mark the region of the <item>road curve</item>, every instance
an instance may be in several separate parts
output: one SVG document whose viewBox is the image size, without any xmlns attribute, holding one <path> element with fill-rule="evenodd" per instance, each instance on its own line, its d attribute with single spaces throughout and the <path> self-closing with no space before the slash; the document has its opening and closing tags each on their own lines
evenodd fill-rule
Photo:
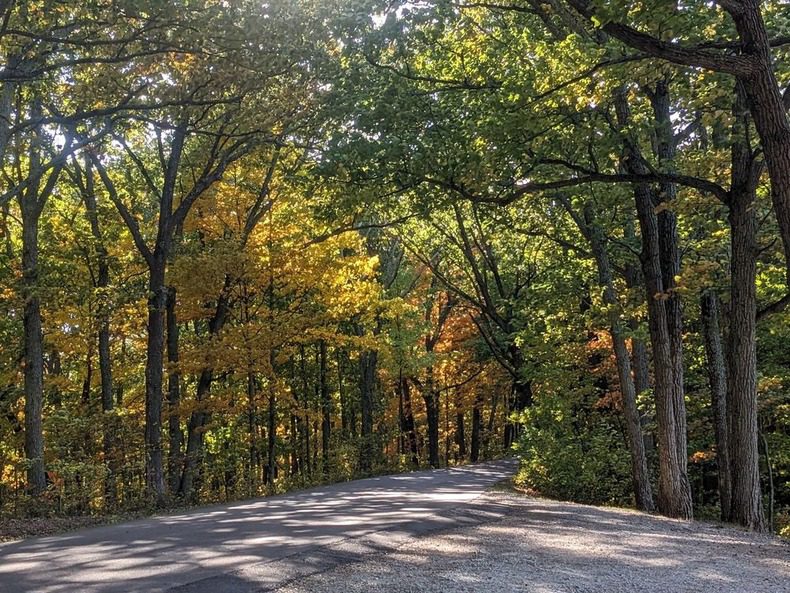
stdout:
<svg viewBox="0 0 790 593">
<path fill-rule="evenodd" d="M 514 459 L 447 469 L 377 477 L 321 487 L 297 493 L 199 509 L 122 524 L 82 530 L 60 536 L 37 538 L 0 545 L 0 593 L 244 593 L 270 590 L 301 574 L 310 574 L 344 561 L 343 553 L 331 550 L 341 542 L 364 542 L 386 542 L 453 525 L 460 520 L 460 513 L 491 485 L 512 474 L 516 466 Z"/>
</svg>

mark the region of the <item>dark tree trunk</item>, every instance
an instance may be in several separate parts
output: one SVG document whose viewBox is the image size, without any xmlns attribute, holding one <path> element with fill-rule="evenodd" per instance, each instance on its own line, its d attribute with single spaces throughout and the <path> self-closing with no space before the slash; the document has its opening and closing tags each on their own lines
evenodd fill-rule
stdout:
<svg viewBox="0 0 790 593">
<path fill-rule="evenodd" d="M 169 491 L 173 494 L 177 493 L 180 483 L 183 465 L 182 445 L 183 441 L 179 408 L 180 404 L 180 373 L 178 368 L 179 362 L 179 329 L 176 310 L 176 289 L 170 286 L 167 293 L 166 316 L 167 336 L 168 382 L 168 430 L 169 442 L 168 477 Z"/>
<path fill-rule="evenodd" d="M 482 446 L 484 450 L 488 450 L 490 440 L 495 434 L 495 425 L 498 412 L 499 399 L 499 395 L 496 390 L 491 395 L 491 403 L 488 420 L 482 439 Z M 506 441 L 508 437 L 505 434 L 507 430 L 507 420 L 505 420 L 505 428 L 503 431 L 503 436 Z M 507 402 L 507 398 L 505 402 L 506 407 L 505 411 L 505 415 L 508 416 Z M 480 405 L 482 406 L 482 401 Z"/>
<path fill-rule="evenodd" d="M 325 475 L 328 475 L 329 469 L 331 434 L 331 425 L 332 403 L 329 389 L 327 373 L 327 348 L 325 340 L 319 340 L 319 374 L 320 396 L 322 419 L 321 429 L 322 433 L 322 453 L 323 471 Z"/>
<path fill-rule="evenodd" d="M 439 426 L 440 416 L 439 397 L 435 386 L 434 375 L 434 370 L 432 366 L 426 369 L 426 377 L 422 395 L 426 406 L 428 451 L 428 460 L 431 467 L 436 468 L 440 467 L 439 450 Z"/>
<path fill-rule="evenodd" d="M 684 373 L 682 348 L 683 324 L 682 299 L 677 290 L 676 278 L 680 277 L 681 263 L 677 219 L 673 209 L 674 202 L 677 194 L 677 186 L 673 183 L 661 183 L 658 187 L 658 193 L 652 193 L 653 203 L 657 211 L 658 231 L 661 272 L 672 364 L 672 411 L 675 417 L 678 457 L 683 473 L 687 472 L 687 433 L 684 388 Z M 653 91 L 648 91 L 653 109 L 655 122 L 656 154 L 660 166 L 665 170 L 673 170 L 676 151 L 674 132 L 671 120 L 669 86 L 666 78 L 658 82 Z"/>
<path fill-rule="evenodd" d="M 115 503 L 116 497 L 116 476 L 118 472 L 118 462 L 114 449 L 114 439 L 118 437 L 116 433 L 118 426 L 113 414 L 114 408 L 114 399 L 110 342 L 109 313 L 100 313 L 98 341 L 99 345 L 99 358 L 101 385 L 101 396 L 103 416 L 103 453 L 107 474 L 105 482 L 105 496 L 108 507 Z"/>
<path fill-rule="evenodd" d="M 368 472 L 372 469 L 376 454 L 376 440 L 373 431 L 373 420 L 377 372 L 378 352 L 371 350 L 366 350 L 360 354 L 359 366 L 360 372 L 361 433 L 360 452 L 360 467 L 364 472 Z"/>
<path fill-rule="evenodd" d="M 81 397 L 81 402 L 86 409 L 89 409 L 90 403 L 90 399 L 91 387 L 93 379 L 93 370 L 94 366 L 93 359 L 94 353 L 93 344 L 89 344 L 87 350 L 85 364 L 86 371 L 85 378 L 83 382 Z"/>
<path fill-rule="evenodd" d="M 29 185 L 17 195 L 22 219 L 22 272 L 21 295 L 23 299 L 23 364 L 25 404 L 25 428 L 24 447 L 27 464 L 27 487 L 30 494 L 37 496 L 43 493 L 46 488 L 46 477 L 44 453 L 43 414 L 44 395 L 43 391 L 44 369 L 43 338 L 39 288 L 39 223 L 43 209 L 55 186 L 64 165 L 60 164 L 52 167 L 42 186 L 43 173 L 24 179 Z M 36 128 L 30 142 L 27 162 L 28 172 L 37 171 L 41 165 L 42 145 L 45 139 Z M 41 101 L 35 97 L 32 106 L 32 115 L 34 120 L 42 115 Z M 2 110 L 10 106 L 4 101 L 9 98 L 12 85 L 5 85 Z M 9 136 L 0 133 L 0 151 L 4 150 Z M 0 127 L 7 132 L 5 121 Z"/>
<path fill-rule="evenodd" d="M 251 497 L 256 494 L 259 486 L 259 476 L 260 458 L 257 433 L 257 387 L 255 373 L 250 370 L 247 374 L 247 426 L 248 448 L 248 493 Z M 267 482 L 266 475 L 263 483 Z"/>
<path fill-rule="evenodd" d="M 787 115 L 787 109 L 774 72 L 774 63 L 768 33 L 763 20 L 760 0 L 745 0 L 740 3 L 743 9 L 731 13 L 741 40 L 742 52 L 756 59 L 747 76 L 739 77 L 744 103 L 750 112 L 760 139 L 771 183 L 771 196 L 782 239 L 790 285 L 790 120 Z M 751 503 L 747 516 L 739 517 L 755 528 L 761 528 L 762 519 L 757 520 L 758 509 L 755 503 Z M 733 483 L 734 488 L 743 490 L 740 494 L 733 490 L 733 505 L 746 501 L 735 500 L 742 496 L 752 497 L 746 492 L 753 488 L 753 476 L 747 478 L 748 486 Z M 744 420 L 750 426 L 751 418 Z M 751 452 L 752 446 L 750 440 L 748 447 Z M 733 454 L 736 445 L 733 441 Z"/>
<path fill-rule="evenodd" d="M 482 397 L 480 393 L 478 393 L 475 400 L 472 412 L 471 448 L 470 453 L 470 462 L 478 462 L 480 458 L 480 452 L 482 420 L 481 410 L 482 402 Z"/>
<path fill-rule="evenodd" d="M 756 294 L 757 224 L 754 205 L 760 174 L 759 162 L 755 160 L 747 142 L 748 122 L 743 106 L 746 102 L 743 89 L 738 87 L 735 109 L 736 122 L 732 147 L 732 179 L 729 209 L 729 219 L 731 234 L 731 292 L 728 352 L 728 390 L 727 395 L 728 439 L 732 490 L 730 519 L 752 530 L 761 531 L 766 527 L 763 511 L 759 471 L 756 340 L 756 319 L 757 309 Z"/>
<path fill-rule="evenodd" d="M 42 326 L 38 280 L 38 230 L 40 210 L 37 204 L 24 199 L 19 201 L 22 207 L 22 294 L 24 301 L 23 323 L 24 335 L 24 356 L 23 360 L 25 403 L 25 437 L 24 442 L 25 456 L 28 463 L 27 474 L 28 491 L 35 496 L 42 494 L 46 488 L 46 479 L 44 457 L 43 412 L 43 383 L 44 371 Z"/>
<path fill-rule="evenodd" d="M 291 458 L 290 471 L 291 478 L 297 476 L 301 471 L 300 444 L 300 434 L 301 422 L 298 410 L 300 404 L 299 390 L 297 386 L 296 364 L 293 356 L 291 356 L 289 365 L 290 369 L 291 388 L 295 406 L 297 410 L 292 410 L 290 416 L 290 441 L 291 447 L 290 456 Z"/>
<path fill-rule="evenodd" d="M 277 419 L 276 385 L 273 377 L 269 377 L 268 388 L 267 431 L 267 458 L 266 483 L 272 485 L 278 477 L 277 452 L 277 439 L 276 435 Z M 270 368 L 274 369 L 275 355 L 273 349 L 270 353 Z"/>
<path fill-rule="evenodd" d="M 307 359 L 304 345 L 300 345 L 300 365 L 302 385 L 302 395 L 304 415 L 302 435 L 304 452 L 304 460 L 308 475 L 312 475 L 312 466 L 310 446 L 310 423 L 309 410 L 310 406 L 309 385 L 307 367 Z"/>
<path fill-rule="evenodd" d="M 407 378 L 401 375 L 399 382 L 400 397 L 403 404 L 403 420 L 402 431 L 405 437 L 406 444 L 408 445 L 408 452 L 411 465 L 415 468 L 419 466 L 418 446 L 417 441 L 416 426 L 413 411 L 409 382 Z"/>
<path fill-rule="evenodd" d="M 659 253 L 658 226 L 649 190 L 646 186 L 641 185 L 634 188 L 642 232 L 643 248 L 643 264 L 654 365 L 657 426 L 659 453 L 659 481 L 658 508 L 666 516 L 681 518 L 692 518 L 691 489 L 678 446 L 681 439 L 676 434 L 682 428 L 677 424 L 676 405 L 674 399 L 678 394 L 674 363 L 671 347 L 671 337 L 668 329 Z"/>
<path fill-rule="evenodd" d="M 716 442 L 716 454 L 718 474 L 718 486 L 722 521 L 729 521 L 731 516 L 731 483 L 727 419 L 727 383 L 725 358 L 721 340 L 718 297 L 713 290 L 706 290 L 701 297 L 701 317 L 711 395 L 711 405 Z"/>
<path fill-rule="evenodd" d="M 655 379 L 654 389 L 659 452 L 659 475 L 658 508 L 661 513 L 671 517 L 689 518 L 693 516 L 691 490 L 686 471 L 686 452 L 679 449 L 679 444 L 686 440 L 677 434 L 685 426 L 678 423 L 678 413 L 686 407 L 676 399 L 683 397 L 682 378 L 676 375 L 676 358 L 673 354 L 673 339 L 669 324 L 666 302 L 670 296 L 665 291 L 663 283 L 662 252 L 661 245 L 668 240 L 666 236 L 662 239 L 652 191 L 647 184 L 634 184 L 634 193 L 642 240 L 641 260 L 646 294 Z M 625 142 L 624 166 L 629 173 L 640 174 L 648 173 L 633 138 Z M 615 96 L 618 123 L 625 127 L 630 121 L 630 112 L 624 91 L 618 91 Z"/>
<path fill-rule="evenodd" d="M 167 289 L 165 285 L 165 257 L 155 257 L 149 270 L 148 298 L 147 349 L 145 372 L 145 437 L 146 479 L 147 491 L 157 504 L 161 505 L 165 503 L 166 497 L 163 463 L 163 454 L 161 440 L 161 427 L 165 338 L 165 318 L 167 295 Z"/>
<path fill-rule="evenodd" d="M 349 435 L 349 403 L 345 388 L 344 379 L 344 357 L 342 348 L 336 347 L 336 358 L 338 373 L 338 397 L 340 405 L 341 425 L 341 431 L 343 438 Z"/>
<path fill-rule="evenodd" d="M 649 369 L 649 357 L 647 347 L 644 341 L 636 337 L 632 337 L 631 342 L 631 352 L 632 364 L 635 388 L 637 394 L 644 393 L 650 389 Z M 635 329 L 632 325 L 632 329 Z"/>
</svg>

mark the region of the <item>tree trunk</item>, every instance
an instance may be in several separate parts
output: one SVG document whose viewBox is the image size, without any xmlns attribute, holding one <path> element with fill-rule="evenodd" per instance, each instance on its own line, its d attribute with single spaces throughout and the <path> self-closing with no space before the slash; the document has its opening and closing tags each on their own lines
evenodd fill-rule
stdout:
<svg viewBox="0 0 790 593">
<path fill-rule="evenodd" d="M 115 482 L 118 469 L 118 463 L 114 449 L 114 439 L 118 436 L 116 432 L 118 427 L 113 414 L 114 406 L 114 400 L 110 343 L 109 313 L 100 313 L 98 341 L 101 388 L 101 396 L 103 416 L 103 449 L 104 461 L 107 473 L 105 481 L 105 498 L 108 506 L 112 506 L 116 500 L 116 487 Z"/>
<path fill-rule="evenodd" d="M 167 292 L 166 314 L 167 336 L 168 382 L 168 428 L 169 442 L 168 477 L 169 491 L 173 494 L 177 493 L 179 488 L 183 464 L 182 446 L 183 440 L 179 410 L 180 404 L 180 373 L 178 368 L 179 360 L 179 329 L 176 310 L 176 289 L 170 286 Z"/>
<path fill-rule="evenodd" d="M 360 467 L 364 473 L 371 471 L 376 454 L 376 440 L 373 431 L 373 416 L 374 410 L 378 353 L 373 350 L 366 350 L 360 354 L 359 366 L 360 372 L 361 433 L 360 452 Z"/>
<path fill-rule="evenodd" d="M 659 253 L 658 226 L 649 190 L 644 184 L 635 187 L 636 202 L 642 231 L 643 262 L 651 339 L 654 362 L 656 415 L 659 452 L 659 482 L 658 505 L 659 511 L 668 516 L 688 519 L 692 518 L 692 502 L 690 486 L 678 446 L 680 439 L 676 434 L 681 428 L 677 422 L 676 407 L 677 385 L 665 304 L 666 300 L 663 288 Z"/>
<path fill-rule="evenodd" d="M 460 391 L 456 389 L 455 399 L 456 423 L 455 421 L 456 428 L 455 435 L 458 448 L 458 460 L 465 460 L 467 453 L 465 427 L 465 415 L 461 407 L 460 396 Z"/>
<path fill-rule="evenodd" d="M 649 361 L 649 355 L 646 343 L 641 338 L 631 335 L 631 357 L 635 388 L 637 395 L 645 392 L 650 389 Z M 642 276 L 638 264 L 630 261 L 626 263 L 624 277 L 628 289 L 643 289 Z M 636 332 L 639 328 L 639 321 L 632 317 L 628 322 L 629 327 L 632 332 Z M 626 239 L 634 239 L 633 225 L 628 224 L 626 232 Z"/>
<path fill-rule="evenodd" d="M 701 297 L 701 319 L 707 362 L 709 384 L 711 392 L 711 405 L 716 442 L 716 453 L 718 473 L 718 486 L 720 501 L 721 517 L 722 521 L 729 521 L 731 516 L 731 483 L 727 419 L 727 389 L 726 366 L 721 340 L 718 297 L 713 290 L 706 290 Z"/>
<path fill-rule="evenodd" d="M 481 412 L 482 400 L 482 394 L 478 393 L 475 399 L 472 414 L 471 448 L 470 453 L 470 462 L 478 462 L 480 458 L 480 448 L 482 420 Z"/>
<path fill-rule="evenodd" d="M 729 204 L 729 218 L 731 241 L 730 283 L 731 287 L 729 336 L 727 354 L 728 362 L 727 421 L 731 485 L 730 519 L 750 529 L 761 531 L 766 527 L 763 512 L 760 480 L 758 438 L 756 337 L 756 283 L 758 247 L 756 234 L 757 224 L 754 206 L 762 169 L 749 143 L 749 120 L 746 109 L 749 99 L 745 84 L 736 83 L 731 146 L 731 186 Z"/>
<path fill-rule="evenodd" d="M 658 193 L 651 192 L 653 204 L 657 211 L 658 232 L 661 272 L 673 372 L 671 388 L 673 392 L 671 398 L 676 427 L 675 435 L 679 461 L 683 472 L 687 473 L 687 427 L 684 388 L 684 374 L 682 349 L 683 325 L 682 298 L 677 291 L 677 279 L 681 272 L 681 261 L 676 216 L 672 208 L 677 194 L 677 186 L 673 183 L 660 183 L 658 187 Z M 648 91 L 654 112 L 656 147 L 655 152 L 662 170 L 673 170 L 676 151 L 676 143 L 671 118 L 670 98 L 668 81 L 665 77 L 657 83 L 653 91 Z"/>
<path fill-rule="evenodd" d="M 326 477 L 329 472 L 329 467 L 331 436 L 331 423 L 332 403 L 328 385 L 327 370 L 327 348 L 325 340 L 319 340 L 319 375 L 320 395 L 322 418 L 322 452 L 323 472 Z"/>
<path fill-rule="evenodd" d="M 312 465 L 310 451 L 310 425 L 309 410 L 310 404 L 306 354 L 304 345 L 300 344 L 299 348 L 300 352 L 300 365 L 302 389 L 302 403 L 304 410 L 304 416 L 302 428 L 302 433 L 304 461 L 308 475 L 312 475 Z"/>
<path fill-rule="evenodd" d="M 634 184 L 634 194 L 642 241 L 641 261 L 648 307 L 648 316 L 654 367 L 655 383 L 654 391 L 659 452 L 659 476 L 658 507 L 660 512 L 668 516 L 689 519 L 693 516 L 691 490 L 686 471 L 686 452 L 680 450 L 679 444 L 686 440 L 677 433 L 685 427 L 678 422 L 678 414 L 686 409 L 684 403 L 677 401 L 683 397 L 682 378 L 677 376 L 676 358 L 673 354 L 673 340 L 669 324 L 666 302 L 669 296 L 664 290 L 661 245 L 667 241 L 667 236 L 662 240 L 652 192 L 648 184 Z M 625 154 L 623 165 L 629 173 L 640 174 L 648 173 L 633 138 L 625 141 Z M 630 111 L 624 90 L 619 90 L 615 95 L 615 104 L 619 126 L 629 125 Z"/>
<path fill-rule="evenodd" d="M 247 420 L 248 454 L 248 495 L 251 496 L 257 494 L 259 482 L 258 479 L 258 471 L 260 464 L 259 457 L 257 431 L 257 387 L 255 375 L 254 371 L 248 371 L 247 376 Z"/>
<path fill-rule="evenodd" d="M 623 410 L 626 421 L 629 450 L 631 454 L 631 471 L 636 505 L 638 509 L 650 512 L 654 510 L 653 496 L 649 476 L 639 411 L 637 406 L 635 385 L 631 372 L 631 362 L 624 336 L 623 327 L 619 311 L 619 299 L 614 286 L 612 269 L 601 229 L 597 226 L 592 208 L 588 203 L 584 210 L 583 232 L 587 235 L 598 269 L 599 283 L 603 290 L 603 300 L 607 307 L 613 347 L 623 403 Z"/>
<path fill-rule="evenodd" d="M 101 397 L 103 416 L 103 447 L 104 461 L 107 472 L 105 483 L 105 497 L 108 505 L 112 505 L 116 498 L 115 480 L 118 469 L 118 465 L 113 446 L 114 440 L 117 436 L 116 431 L 118 427 L 113 414 L 114 406 L 114 401 L 110 339 L 110 317 L 106 294 L 109 284 L 109 268 L 104 250 L 102 246 L 99 257 L 98 289 L 102 291 L 98 319 L 99 323 L 98 342 L 98 348 L 101 386 Z"/>
<path fill-rule="evenodd" d="M 165 336 L 165 315 L 167 295 L 165 284 L 165 257 L 156 257 L 149 268 L 147 342 L 147 354 L 145 372 L 145 427 L 146 487 L 148 495 L 159 505 L 163 505 L 166 500 L 165 484 L 163 468 L 163 455 L 161 441 L 161 424 L 163 393 L 163 375 Z"/>
<path fill-rule="evenodd" d="M 277 455 L 277 435 L 276 437 L 277 419 L 276 384 L 273 376 L 269 377 L 267 411 L 267 458 L 266 481 L 267 485 L 273 485 L 278 476 Z M 274 369 L 274 363 L 275 355 L 273 349 L 270 352 L 270 369 Z"/>
<path fill-rule="evenodd" d="M 40 211 L 36 204 L 25 204 L 26 199 L 20 200 L 22 215 L 22 294 L 24 301 L 23 323 L 24 335 L 24 356 L 23 360 L 25 404 L 25 433 L 24 446 L 27 463 L 27 481 L 30 494 L 37 496 L 43 493 L 46 488 L 46 479 L 44 458 L 43 411 L 43 381 L 44 371 L 42 326 L 38 280 L 38 228 Z"/>
<path fill-rule="evenodd" d="M 343 349 L 337 346 L 336 351 L 336 360 L 338 372 L 338 397 L 340 406 L 341 424 L 341 433 L 344 438 L 348 436 L 349 432 L 349 403 L 345 388 L 344 379 L 343 360 L 344 362 Z"/>
<path fill-rule="evenodd" d="M 196 409 L 191 413 L 187 428 L 187 440 L 184 458 L 183 471 L 178 492 L 180 497 L 190 501 L 195 500 L 195 485 L 202 457 L 205 425 L 209 422 L 210 414 L 205 408 L 206 400 L 209 396 L 214 376 L 212 366 L 205 366 L 201 371 L 198 378 L 195 397 Z M 213 316 L 209 322 L 209 340 L 216 340 L 225 324 L 229 310 L 229 291 L 232 283 L 230 277 L 226 277 L 223 289 L 217 300 Z"/>
<path fill-rule="evenodd" d="M 646 345 L 644 341 L 635 337 L 631 337 L 631 354 L 635 388 L 637 394 L 644 393 L 650 389 L 649 371 L 649 357 Z"/>
<path fill-rule="evenodd" d="M 426 369 L 426 377 L 422 395 L 426 406 L 427 426 L 428 454 L 428 460 L 431 467 L 436 468 L 440 467 L 439 450 L 439 431 L 440 411 L 439 407 L 438 394 L 435 387 L 434 376 L 434 368 L 431 366 Z"/>
<path fill-rule="evenodd" d="M 405 435 L 408 446 L 408 452 L 411 465 L 415 468 L 419 467 L 419 461 L 415 419 L 414 418 L 409 382 L 407 378 L 401 375 L 399 382 L 400 395 L 403 403 L 403 423 L 402 430 Z"/>
<path fill-rule="evenodd" d="M 783 243 L 789 284 L 790 280 L 790 119 L 774 71 L 774 62 L 768 34 L 761 13 L 761 2 L 757 0 L 743 0 L 742 10 L 731 13 L 739 35 L 743 52 L 756 58 L 756 64 L 746 77 L 739 78 L 746 101 L 760 139 L 771 183 L 771 196 Z M 747 520 L 751 523 L 760 523 L 756 519 L 757 508 L 752 503 L 751 516 Z M 738 496 L 745 495 L 752 486 L 744 486 L 740 495 L 733 492 L 733 504 Z M 735 453 L 735 443 L 733 442 L 733 453 Z M 746 480 L 751 482 L 753 477 Z M 750 424 L 751 419 L 745 421 Z"/>
</svg>

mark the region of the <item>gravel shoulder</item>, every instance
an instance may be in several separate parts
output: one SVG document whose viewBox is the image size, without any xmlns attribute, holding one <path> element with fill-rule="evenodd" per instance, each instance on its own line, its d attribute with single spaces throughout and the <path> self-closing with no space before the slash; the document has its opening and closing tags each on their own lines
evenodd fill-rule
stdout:
<svg viewBox="0 0 790 593">
<path fill-rule="evenodd" d="M 275 589 L 280 593 L 361 593 L 378 592 L 399 593 L 500 593 L 505 592 L 558 593 L 790 593 L 790 545 L 777 538 L 753 534 L 713 524 L 676 521 L 627 510 L 594 507 L 534 498 L 510 492 L 490 491 L 458 520 L 461 526 L 395 542 L 366 554 L 348 554 L 340 544 L 333 553 L 346 554 L 349 560 L 294 580 L 288 585 Z"/>
</svg>

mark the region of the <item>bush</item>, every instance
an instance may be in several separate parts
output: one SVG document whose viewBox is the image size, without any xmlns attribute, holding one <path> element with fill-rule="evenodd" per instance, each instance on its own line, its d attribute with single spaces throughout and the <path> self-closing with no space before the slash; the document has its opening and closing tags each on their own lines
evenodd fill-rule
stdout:
<svg viewBox="0 0 790 593">
<path fill-rule="evenodd" d="M 542 399 L 522 415 L 523 433 L 515 449 L 522 460 L 516 483 L 548 497 L 590 504 L 631 505 L 633 501 L 629 454 L 626 448 L 617 413 L 612 410 L 601 410 L 589 405 L 585 411 L 572 398 L 555 396 Z"/>
</svg>

